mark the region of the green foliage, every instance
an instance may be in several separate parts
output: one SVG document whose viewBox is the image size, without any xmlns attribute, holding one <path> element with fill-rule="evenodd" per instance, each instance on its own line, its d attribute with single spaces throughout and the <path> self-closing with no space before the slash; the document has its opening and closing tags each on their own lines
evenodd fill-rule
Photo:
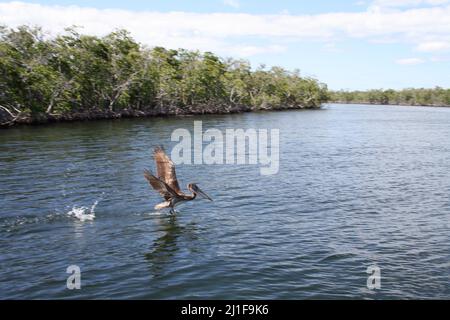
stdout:
<svg viewBox="0 0 450 320">
<path fill-rule="evenodd" d="M 127 31 L 119 30 L 102 37 L 79 34 L 76 28 L 68 28 L 65 33 L 54 38 L 47 36 L 41 29 L 23 26 L 16 29 L 0 28 L 0 109 L 12 116 L 20 114 L 32 117 L 37 114 L 57 116 L 94 111 L 117 113 L 127 111 L 151 111 L 162 114 L 167 113 L 188 112 L 193 108 L 204 108 L 203 111 L 224 112 L 230 108 L 243 106 L 252 109 L 310 108 L 319 107 L 329 97 L 326 86 L 314 79 L 301 77 L 298 71 L 290 72 L 278 67 L 266 70 L 262 66 L 253 72 L 247 61 L 221 58 L 209 52 L 201 53 L 197 51 L 173 50 L 157 47 L 150 49 L 143 47 L 133 39 Z"/>
<path fill-rule="evenodd" d="M 444 89 L 440 87 L 436 87 L 431 89 L 427 89 L 423 88 L 415 89 L 410 88 L 401 90 L 391 90 L 393 89 L 381 90 L 355 91 L 336 91 L 330 92 L 330 100 L 335 102 L 356 103 L 381 104 L 417 105 L 432 106 L 450 106 L 450 89 Z"/>
</svg>

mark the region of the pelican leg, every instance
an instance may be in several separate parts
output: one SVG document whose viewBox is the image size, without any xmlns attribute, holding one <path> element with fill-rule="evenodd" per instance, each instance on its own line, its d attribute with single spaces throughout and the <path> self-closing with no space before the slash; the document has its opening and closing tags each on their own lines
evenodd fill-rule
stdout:
<svg viewBox="0 0 450 320">
<path fill-rule="evenodd" d="M 173 215 L 176 213 L 176 212 L 172 206 L 170 209 L 170 214 Z"/>
</svg>

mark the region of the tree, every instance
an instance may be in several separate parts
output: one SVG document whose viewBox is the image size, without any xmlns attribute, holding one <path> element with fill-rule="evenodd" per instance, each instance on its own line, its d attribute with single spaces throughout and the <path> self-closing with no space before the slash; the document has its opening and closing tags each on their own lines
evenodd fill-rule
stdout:
<svg viewBox="0 0 450 320">
<path fill-rule="evenodd" d="M 327 87 L 315 79 L 302 77 L 298 70 L 291 72 L 279 67 L 273 67 L 268 70 L 262 65 L 254 72 L 247 61 L 221 58 L 210 52 L 166 49 L 161 47 L 147 48 L 136 42 L 126 30 L 118 30 L 103 37 L 79 34 L 77 27 L 68 28 L 65 33 L 53 38 L 46 35 L 41 29 L 23 26 L 16 29 L 0 28 L 0 122 L 11 123 L 25 119 L 31 121 L 36 118 L 68 118 L 94 112 L 108 116 L 114 116 L 124 114 L 159 113 L 163 114 L 201 112 L 229 112 L 231 107 L 239 110 L 260 109 L 315 108 L 328 99 Z"/>
</svg>

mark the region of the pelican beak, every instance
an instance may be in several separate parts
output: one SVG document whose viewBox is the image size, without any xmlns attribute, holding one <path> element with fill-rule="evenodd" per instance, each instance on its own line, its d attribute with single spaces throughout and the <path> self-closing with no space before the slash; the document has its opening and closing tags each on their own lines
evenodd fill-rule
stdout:
<svg viewBox="0 0 450 320">
<path fill-rule="evenodd" d="M 211 198 L 204 192 L 199 188 L 197 186 L 197 193 L 202 196 L 202 197 L 211 201 L 213 201 L 213 199 Z"/>
</svg>

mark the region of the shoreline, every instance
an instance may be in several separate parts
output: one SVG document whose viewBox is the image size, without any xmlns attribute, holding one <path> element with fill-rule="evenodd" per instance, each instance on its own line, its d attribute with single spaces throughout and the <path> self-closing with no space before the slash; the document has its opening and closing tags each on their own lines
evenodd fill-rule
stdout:
<svg viewBox="0 0 450 320">
<path fill-rule="evenodd" d="M 327 101 L 318 106 L 307 106 L 309 107 L 300 106 L 253 108 L 249 106 L 219 106 L 214 108 L 202 106 L 193 106 L 185 108 L 181 108 L 173 107 L 168 109 L 155 108 L 144 110 L 125 109 L 117 112 L 106 110 L 94 109 L 84 112 L 77 112 L 68 114 L 54 115 L 40 114 L 30 115 L 17 119 L 12 122 L 4 122 L 8 116 L 0 112 L 0 130 L 5 129 L 23 126 L 31 126 L 50 125 L 58 123 L 73 123 L 78 122 L 121 119 L 144 118 L 186 117 L 200 115 L 216 115 L 237 114 L 251 112 L 283 111 L 292 110 L 320 110 L 324 106 L 328 104 L 340 104 L 376 106 L 392 106 L 450 108 L 450 105 L 421 105 L 399 104 L 386 104 L 362 102 Z"/>
<path fill-rule="evenodd" d="M 413 105 L 409 104 L 397 104 L 391 103 L 385 104 L 379 103 L 359 102 L 352 102 L 334 101 L 329 101 L 325 103 L 332 104 L 345 104 L 364 105 L 383 106 L 396 106 L 415 107 L 433 107 L 446 108 L 450 107 L 450 105 L 440 105 L 430 104 L 426 105 L 422 104 Z"/>
<path fill-rule="evenodd" d="M 65 123 L 106 120 L 125 119 L 135 118 L 180 117 L 203 115 L 218 115 L 235 114 L 251 112 L 277 111 L 296 110 L 317 110 L 322 108 L 322 105 L 305 107 L 301 106 L 292 107 L 292 106 L 285 107 L 255 108 L 241 105 L 241 106 L 236 105 L 234 106 L 218 106 L 213 108 L 202 106 L 194 106 L 186 108 L 178 108 L 174 107 L 168 109 L 156 108 L 144 110 L 125 109 L 118 112 L 95 109 L 85 112 L 80 112 L 58 115 L 51 115 L 43 114 L 27 115 L 23 118 L 17 119 L 11 122 L 4 122 L 6 116 L 0 113 L 0 129 L 4 129 L 13 128 L 21 126 L 30 126 L 49 125 L 57 123 Z"/>
</svg>

